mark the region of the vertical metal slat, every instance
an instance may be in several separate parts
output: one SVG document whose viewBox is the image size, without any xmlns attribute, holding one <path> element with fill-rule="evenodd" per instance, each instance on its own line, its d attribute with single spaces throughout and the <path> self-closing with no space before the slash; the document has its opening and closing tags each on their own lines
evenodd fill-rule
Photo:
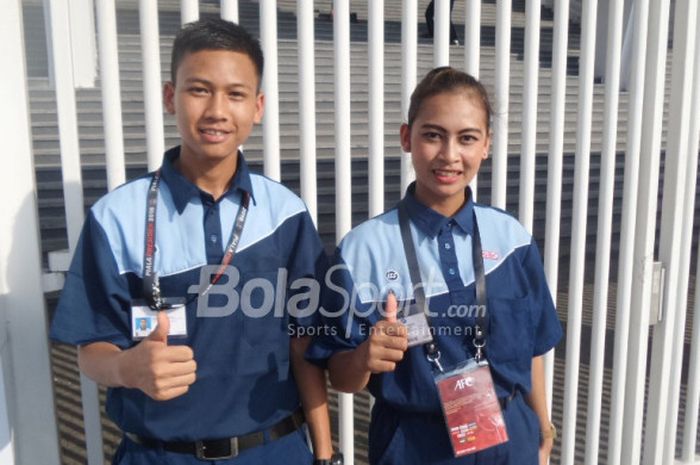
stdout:
<svg viewBox="0 0 700 465">
<path fill-rule="evenodd" d="M 417 54 L 417 0 L 402 0 L 402 41 L 401 45 L 402 65 L 401 107 L 402 111 L 402 122 L 407 122 L 408 110 L 410 103 L 410 96 L 416 84 Z M 402 152 L 401 163 L 401 196 L 405 193 L 407 186 L 415 179 L 415 175 L 411 162 L 411 157 L 410 153 Z"/>
<path fill-rule="evenodd" d="M 700 408 L 700 319 L 694 317 L 693 324 L 689 365 L 684 422 L 683 439 L 681 457 L 684 462 L 691 462 L 695 457 L 695 452 L 697 445 L 698 412 Z M 689 134 L 689 154 L 694 155 L 698 153 L 700 142 L 699 138 L 700 132 L 700 48 L 696 44 L 695 57 L 693 105 L 690 113 L 693 117 Z M 700 315 L 700 258 L 696 257 L 697 264 L 693 315 Z M 700 9 L 698 9 L 696 43 L 700 42 Z M 695 193 L 691 193 L 694 199 Z M 694 169 L 697 170 L 697 163 Z"/>
<path fill-rule="evenodd" d="M 220 5 L 220 13 L 222 18 L 231 22 L 238 23 L 239 21 L 239 13 L 238 0 L 221 0 Z"/>
<path fill-rule="evenodd" d="M 317 210 L 316 137 L 315 77 L 314 26 L 313 3 L 302 0 L 297 0 L 298 61 L 299 91 L 300 145 L 300 173 L 301 195 L 305 202 L 314 221 L 317 222 Z"/>
<path fill-rule="evenodd" d="M 102 94 L 102 105 L 104 126 L 105 148 L 105 153 L 107 168 L 107 182 L 109 191 L 125 182 L 125 172 L 124 149 L 122 118 L 121 91 L 120 87 L 115 2 L 107 0 L 97 2 L 95 6 L 97 17 L 100 75 Z"/>
<path fill-rule="evenodd" d="M 682 249 L 684 204 L 687 191 L 686 180 L 690 118 L 691 89 L 696 36 L 697 2 L 693 0 L 678 0 L 675 4 L 674 34 L 673 38 L 674 50 L 672 63 L 671 94 L 669 108 L 667 153 L 665 158 L 660 241 L 659 246 L 659 260 L 665 265 L 666 277 L 664 287 L 663 320 L 654 327 L 653 336 L 649 394 L 642 461 L 646 465 L 661 465 L 673 462 L 675 451 L 676 425 L 680 377 L 685 310 L 685 301 L 680 306 L 678 287 L 681 283 L 682 273 L 682 255 L 689 252 Z"/>
<path fill-rule="evenodd" d="M 600 430 L 602 395 L 604 372 L 605 338 L 606 332 L 611 250 L 615 169 L 618 119 L 620 70 L 624 0 L 610 0 L 608 12 L 607 51 L 606 61 L 604 127 L 599 190 L 598 223 L 596 245 L 595 272 L 593 304 L 593 314 L 590 368 L 588 395 L 585 465 L 597 465 L 600 440 Z"/>
<path fill-rule="evenodd" d="M 526 5 L 525 56 L 525 76 L 523 92 L 524 96 L 522 119 L 522 133 L 520 171 L 519 219 L 528 231 L 532 232 L 534 209 L 534 203 L 537 117 L 540 38 L 540 18 L 541 0 L 530 0 Z"/>
<path fill-rule="evenodd" d="M 479 80 L 481 28 L 481 0 L 466 0 L 465 5 L 465 24 L 464 49 L 465 71 Z M 471 190 L 475 201 L 477 200 L 478 182 L 478 173 L 470 183 Z"/>
<path fill-rule="evenodd" d="M 585 248 L 591 138 L 595 42 L 595 32 L 597 9 L 597 0 L 584 2 L 582 15 L 581 60 L 580 64 L 578 118 L 572 223 L 571 258 L 569 286 L 569 300 L 567 326 L 565 388 L 562 443 L 562 465 L 573 465 L 575 452 L 581 334 L 583 289 L 584 283 Z"/>
<path fill-rule="evenodd" d="M 145 116 L 146 130 L 148 170 L 153 171 L 160 166 L 164 150 L 164 129 L 162 108 L 160 47 L 157 2 L 150 0 L 139 0 L 142 59 Z"/>
<path fill-rule="evenodd" d="M 265 59 L 265 69 L 263 76 L 262 89 L 265 95 L 265 111 L 263 115 L 263 136 L 264 172 L 266 176 L 277 181 L 281 180 L 279 121 L 279 96 L 278 73 L 277 24 L 276 0 L 260 0 L 260 27 L 261 43 Z"/>
<path fill-rule="evenodd" d="M 369 187 L 369 216 L 371 217 L 381 214 L 384 210 L 384 117 L 383 113 L 384 109 L 384 0 L 374 0 L 368 4 L 369 30 L 368 38 L 369 56 L 369 95 L 368 99 L 369 113 Z"/>
<path fill-rule="evenodd" d="M 643 110 L 637 193 L 637 204 L 629 206 L 635 213 L 633 266 L 629 274 L 631 278 L 629 339 L 627 347 L 622 348 L 627 354 L 624 402 L 624 416 L 620 459 L 622 463 L 640 463 L 642 446 L 642 432 L 647 364 L 647 356 L 651 294 L 651 273 L 653 264 L 656 223 L 664 95 L 669 11 L 670 2 L 666 0 L 651 1 L 648 13 L 648 33 L 646 37 L 647 49 L 639 52 L 647 54 L 644 71 L 644 105 L 638 109 Z M 635 29 L 644 27 L 646 23 L 635 22 Z M 643 2 L 637 2 L 635 6 L 642 6 Z"/>
<path fill-rule="evenodd" d="M 338 243 L 351 228 L 351 139 L 350 90 L 350 47 L 349 0 L 334 0 L 334 61 L 335 83 L 335 136 L 336 154 L 335 163 L 336 201 L 336 240 Z M 352 394 L 338 393 L 340 428 L 339 426 L 340 446 L 346 461 L 349 465 L 354 465 L 354 432 L 353 399 Z"/>
<path fill-rule="evenodd" d="M 499 208 L 505 209 L 506 205 L 508 150 L 508 129 L 509 107 L 510 75 L 510 55 L 512 0 L 502 0 L 497 3 L 496 48 L 496 78 L 494 132 L 492 155 L 493 159 L 492 168 L 492 189 L 491 204 Z"/>
<path fill-rule="evenodd" d="M 567 73 L 566 75 L 567 59 L 569 11 L 569 0 L 557 0 L 554 6 L 554 16 L 552 78 L 552 85 L 550 135 L 548 154 L 546 216 L 545 233 L 544 268 L 553 301 L 557 302 L 561 209 L 563 161 L 563 150 Z M 546 388 L 547 392 L 552 392 L 553 387 L 554 355 L 552 350 L 545 358 Z M 551 412 L 551 396 L 547 405 Z"/>
<path fill-rule="evenodd" d="M 434 35 L 433 39 L 434 49 L 434 67 L 447 66 L 450 60 L 450 43 L 449 39 L 450 29 L 450 11 L 449 0 L 435 0 L 434 5 Z"/>
<path fill-rule="evenodd" d="M 199 9 L 198 0 L 181 0 L 181 24 L 184 25 L 191 22 L 195 21 L 199 19 Z"/>
</svg>

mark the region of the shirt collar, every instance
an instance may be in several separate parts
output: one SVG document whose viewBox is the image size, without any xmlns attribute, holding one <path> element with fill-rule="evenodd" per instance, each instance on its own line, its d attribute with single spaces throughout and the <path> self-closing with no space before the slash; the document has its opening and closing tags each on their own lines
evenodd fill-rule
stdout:
<svg viewBox="0 0 700 465">
<path fill-rule="evenodd" d="M 446 217 L 421 203 L 415 198 L 415 181 L 408 186 L 405 197 L 400 201 L 405 204 L 409 217 L 414 223 L 423 233 L 432 238 L 436 237 L 442 228 L 452 221 L 467 234 L 471 234 L 473 229 L 473 210 L 474 204 L 471 189 L 467 186 L 465 193 L 467 201 L 453 217 Z"/>
<path fill-rule="evenodd" d="M 199 188 L 187 179 L 174 167 L 173 163 L 180 155 L 180 146 L 176 146 L 165 152 L 161 170 L 162 179 L 166 182 L 171 192 L 177 211 L 181 214 L 189 202 L 193 198 L 199 197 L 204 193 Z M 238 155 L 237 168 L 230 186 L 223 197 L 233 196 L 237 191 L 248 192 L 254 202 L 252 183 L 248 166 L 242 153 L 239 150 Z"/>
</svg>

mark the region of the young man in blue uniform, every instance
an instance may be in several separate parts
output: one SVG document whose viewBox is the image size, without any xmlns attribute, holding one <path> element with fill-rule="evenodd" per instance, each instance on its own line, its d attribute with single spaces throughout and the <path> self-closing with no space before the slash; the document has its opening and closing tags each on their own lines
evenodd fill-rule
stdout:
<svg viewBox="0 0 700 465">
<path fill-rule="evenodd" d="M 263 56 L 258 42 L 238 25 L 211 18 L 186 25 L 177 35 L 173 48 L 171 81 L 164 86 L 165 108 L 175 116 L 182 144 L 166 152 L 161 169 L 126 184 L 102 198 L 90 209 L 52 325 L 51 336 L 57 340 L 78 345 L 80 370 L 99 383 L 108 386 L 107 413 L 126 434 L 114 458 L 113 464 L 190 464 L 214 461 L 219 464 L 328 464 L 332 454 L 324 372 L 302 358 L 309 341 L 303 331 L 314 323 L 316 302 L 311 282 L 322 277 L 326 265 L 319 237 L 302 200 L 280 184 L 250 172 L 239 149 L 263 115 L 264 97 L 259 88 L 263 69 Z M 139 322 L 148 318 L 158 322 L 144 339 Z M 304 419 L 308 422 L 316 459 L 315 463 L 305 440 Z"/>
<path fill-rule="evenodd" d="M 369 458 L 372 465 L 396 464 L 407 465 L 446 464 L 546 465 L 555 435 L 546 406 L 543 356 L 563 335 L 545 279 L 537 246 L 528 232 L 511 216 L 500 210 L 475 203 L 468 187 L 488 153 L 490 142 L 490 107 L 484 86 L 467 74 L 446 67 L 433 70 L 419 84 L 412 95 L 407 124 L 401 125 L 402 150 L 410 152 L 417 177 L 398 206 L 354 228 L 339 245 L 322 303 L 329 329 L 314 341 L 306 357 L 329 368 L 331 383 L 340 391 L 355 392 L 367 387 L 375 398 L 369 434 Z M 453 391 L 444 393 L 443 384 L 456 378 Z M 476 388 L 476 372 L 487 381 Z M 416 335 L 431 335 L 426 340 L 414 341 Z M 487 412 L 490 417 L 479 417 L 477 412 Z"/>
</svg>

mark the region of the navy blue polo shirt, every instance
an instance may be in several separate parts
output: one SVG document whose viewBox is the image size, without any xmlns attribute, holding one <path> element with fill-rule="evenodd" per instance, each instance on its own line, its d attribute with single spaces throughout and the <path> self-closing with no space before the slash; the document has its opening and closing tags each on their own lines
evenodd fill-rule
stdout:
<svg viewBox="0 0 700 465">
<path fill-rule="evenodd" d="M 538 249 L 530 234 L 510 215 L 498 209 L 474 203 L 470 200 L 450 219 L 417 202 L 412 184 L 404 199 L 411 222 L 411 231 L 420 265 L 421 278 L 430 310 L 434 337 L 441 352 L 440 362 L 447 369 L 473 356 L 473 330 L 478 311 L 473 307 L 475 300 L 472 240 L 474 212 L 479 224 L 486 276 L 489 325 L 486 349 L 498 396 L 503 398 L 516 390 L 526 393 L 531 390 L 531 359 L 548 351 L 559 341 L 562 331 L 546 281 Z M 338 246 L 322 299 L 325 330 L 306 353 L 308 359 L 322 365 L 336 352 L 355 348 L 368 338 L 371 326 L 384 317 L 383 308 L 389 289 L 397 295 L 400 308 L 413 300 L 413 289 L 401 238 L 397 207 L 354 228 Z M 404 412 L 441 413 L 438 396 L 434 383 L 432 366 L 426 359 L 423 347 L 417 346 L 408 350 L 394 372 L 371 376 L 368 388 L 378 400 Z"/>
<path fill-rule="evenodd" d="M 290 366 L 289 342 L 314 322 L 319 290 L 313 284 L 323 276 L 326 259 L 316 230 L 303 202 L 284 186 L 261 175 L 251 174 L 241 153 L 238 157 L 238 166 L 229 190 L 217 201 L 184 178 L 172 165 L 179 153 L 179 146 L 165 153 L 157 207 L 155 267 L 163 297 L 187 298 L 187 338 L 170 338 L 169 343 L 191 346 L 197 365 L 197 379 L 185 395 L 163 402 L 154 401 L 137 389 L 113 388 L 108 390 L 107 413 L 122 430 L 163 440 L 192 440 L 235 436 L 265 429 L 292 413 L 299 405 L 299 396 Z M 89 211 L 51 327 L 52 339 L 78 345 L 104 340 L 124 349 L 132 347 L 130 310 L 132 300 L 141 298 L 147 190 L 153 176 L 149 174 L 126 184 L 103 197 Z M 199 291 L 223 257 L 245 191 L 251 195 L 249 211 L 235 256 L 225 275 L 205 298 L 199 298 Z"/>
</svg>

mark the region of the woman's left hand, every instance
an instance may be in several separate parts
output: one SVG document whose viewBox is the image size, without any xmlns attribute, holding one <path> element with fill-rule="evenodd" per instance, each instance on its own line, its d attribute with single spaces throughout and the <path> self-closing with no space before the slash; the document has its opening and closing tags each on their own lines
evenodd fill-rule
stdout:
<svg viewBox="0 0 700 465">
<path fill-rule="evenodd" d="M 552 438 L 546 438 L 542 440 L 539 450 L 539 465 L 547 465 L 553 447 L 554 439 Z"/>
</svg>

